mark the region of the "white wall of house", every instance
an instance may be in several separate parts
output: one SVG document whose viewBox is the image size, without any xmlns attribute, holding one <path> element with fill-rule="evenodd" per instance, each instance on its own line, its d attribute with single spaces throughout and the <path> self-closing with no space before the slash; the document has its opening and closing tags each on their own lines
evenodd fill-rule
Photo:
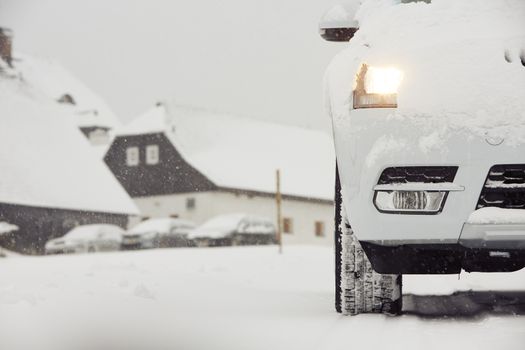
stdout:
<svg viewBox="0 0 525 350">
<path fill-rule="evenodd" d="M 157 217 L 176 216 L 194 221 L 195 223 L 200 224 L 217 215 L 240 212 L 264 216 L 272 219 L 276 219 L 276 207 L 274 198 L 261 196 L 240 194 L 219 191 L 179 194 L 134 198 L 136 204 L 144 217 Z M 334 210 L 332 204 L 301 200 L 283 199 L 282 206 L 283 218 L 291 219 L 292 233 L 283 233 L 283 244 L 318 244 L 331 245 L 333 241 L 333 225 Z M 316 222 L 322 223 L 324 235 L 320 236 L 316 235 Z"/>
</svg>

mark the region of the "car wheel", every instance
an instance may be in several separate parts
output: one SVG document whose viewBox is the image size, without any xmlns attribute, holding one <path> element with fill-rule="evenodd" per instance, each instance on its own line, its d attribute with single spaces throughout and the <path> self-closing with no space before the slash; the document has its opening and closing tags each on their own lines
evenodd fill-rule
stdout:
<svg viewBox="0 0 525 350">
<path fill-rule="evenodd" d="M 153 240 L 152 244 L 152 248 L 157 249 L 157 248 L 161 248 L 161 242 L 160 235 L 158 234 L 156 234 Z"/>
<path fill-rule="evenodd" d="M 234 246 L 238 246 L 242 245 L 242 238 L 237 236 L 233 236 L 235 237 L 232 237 L 231 241 L 231 245 Z"/>
<path fill-rule="evenodd" d="M 340 181 L 338 172 L 336 167 L 335 200 L 335 305 L 337 312 L 349 315 L 356 315 L 362 313 L 384 313 L 392 315 L 400 315 L 402 308 L 402 280 L 401 275 L 390 275 L 376 273 L 353 232 L 345 214 L 342 198 Z"/>
</svg>

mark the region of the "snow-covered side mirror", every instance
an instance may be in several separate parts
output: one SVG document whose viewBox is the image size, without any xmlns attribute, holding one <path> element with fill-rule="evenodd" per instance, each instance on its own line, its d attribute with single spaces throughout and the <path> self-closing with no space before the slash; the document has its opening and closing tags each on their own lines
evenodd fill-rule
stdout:
<svg viewBox="0 0 525 350">
<path fill-rule="evenodd" d="M 347 42 L 352 38 L 359 27 L 358 22 L 354 19 L 360 4 L 358 0 L 354 0 L 343 5 L 336 5 L 324 14 L 319 23 L 319 33 L 326 41 Z"/>
</svg>

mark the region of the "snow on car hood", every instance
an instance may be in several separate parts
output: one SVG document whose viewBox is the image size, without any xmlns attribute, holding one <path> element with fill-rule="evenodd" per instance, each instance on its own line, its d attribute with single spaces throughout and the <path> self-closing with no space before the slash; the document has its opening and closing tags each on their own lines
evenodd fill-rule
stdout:
<svg viewBox="0 0 525 350">
<path fill-rule="evenodd" d="M 411 119 L 425 127 L 445 135 L 452 129 L 463 130 L 482 136 L 506 138 L 508 144 L 517 144 L 525 141 L 525 2 L 519 0 L 471 1 L 433 0 L 431 4 L 423 3 L 400 4 L 391 0 L 383 1 L 369 0 L 364 2 L 357 14 L 360 27 L 347 49 L 335 57 L 326 73 L 326 96 L 330 111 L 335 121 L 339 118 L 347 118 L 351 109 L 351 92 L 355 84 L 355 77 L 361 65 L 365 63 L 371 66 L 395 67 L 403 72 L 403 79 L 398 92 L 398 107 L 389 114 L 388 118 Z"/>
<path fill-rule="evenodd" d="M 194 226 L 193 222 L 187 220 L 171 218 L 157 218 L 144 221 L 138 224 L 129 230 L 124 234 L 128 236 L 141 235 L 152 233 L 170 233 L 171 227 L 192 227 Z"/>
<path fill-rule="evenodd" d="M 125 235 L 130 235 L 143 234 L 153 232 L 159 232 L 166 233 L 170 231 L 171 219 L 164 218 L 162 219 L 153 219 L 144 221 L 140 223 L 128 231 Z"/>
<path fill-rule="evenodd" d="M 193 230 L 189 233 L 188 238 L 192 239 L 197 238 L 223 238 L 228 236 L 234 232 L 237 228 L 242 220 L 248 216 L 245 214 L 239 214 L 236 213 L 232 214 L 228 214 L 215 217 L 209 220 L 197 228 Z"/>
<path fill-rule="evenodd" d="M 188 235 L 188 239 L 206 238 L 215 239 L 225 238 L 231 235 L 234 231 L 234 229 L 229 229 L 231 230 L 225 229 L 211 228 L 205 229 L 207 228 L 199 228 L 192 230 Z"/>
<path fill-rule="evenodd" d="M 104 238 L 106 239 L 121 240 L 122 229 L 116 226 L 107 224 L 93 224 L 89 225 L 83 225 L 75 227 L 63 236 L 51 240 L 46 243 L 46 246 L 50 246 L 63 244 L 65 245 L 76 244 L 80 244 L 91 241 L 95 241 L 101 239 L 100 234 L 103 233 L 105 234 Z"/>
</svg>

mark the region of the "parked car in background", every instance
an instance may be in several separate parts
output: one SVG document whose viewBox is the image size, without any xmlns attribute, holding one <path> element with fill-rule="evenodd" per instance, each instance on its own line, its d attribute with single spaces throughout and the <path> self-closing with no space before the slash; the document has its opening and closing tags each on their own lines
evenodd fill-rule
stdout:
<svg viewBox="0 0 525 350">
<path fill-rule="evenodd" d="M 166 247 L 185 247 L 191 245 L 187 238 L 189 231 L 195 228 L 195 224 L 191 221 L 174 218 L 155 218 L 143 221 L 131 229 L 124 233 L 122 243 L 122 249 L 144 249 Z"/>
<path fill-rule="evenodd" d="M 75 227 L 62 237 L 52 239 L 47 242 L 45 246 L 45 254 L 83 253 L 87 252 L 110 251 L 119 250 L 121 245 L 123 229 L 115 225 L 105 224 L 92 224 L 90 225 L 84 225 Z"/>
<path fill-rule="evenodd" d="M 229 214 L 214 217 L 189 233 L 188 238 L 196 243 L 194 244 L 201 247 L 212 246 L 247 245 L 255 245 L 274 244 L 276 241 L 276 230 L 272 221 L 266 218 L 245 214 Z"/>
</svg>

